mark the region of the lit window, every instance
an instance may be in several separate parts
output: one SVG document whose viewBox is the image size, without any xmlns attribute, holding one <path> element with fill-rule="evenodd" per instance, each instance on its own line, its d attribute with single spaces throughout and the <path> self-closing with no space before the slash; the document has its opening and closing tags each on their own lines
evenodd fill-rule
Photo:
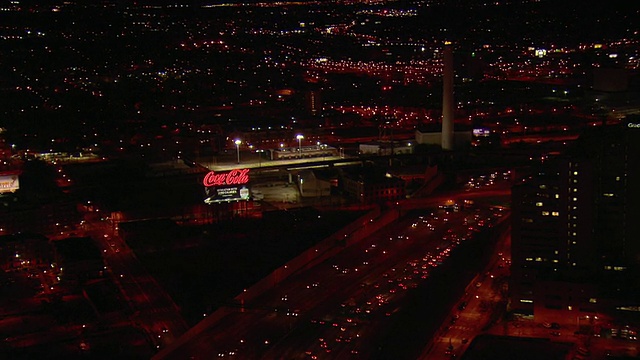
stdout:
<svg viewBox="0 0 640 360">
<path fill-rule="evenodd" d="M 527 258 L 524 260 L 529 261 L 533 261 L 533 258 Z"/>
<path fill-rule="evenodd" d="M 539 185 L 539 188 L 541 189 L 545 189 L 548 187 L 545 185 Z"/>
<path fill-rule="evenodd" d="M 575 171 L 574 170 L 573 175 L 578 175 L 578 173 L 579 172 Z"/>
<path fill-rule="evenodd" d="M 597 303 L 597 299 L 595 298 L 590 298 L 589 301 L 591 303 Z"/>
<path fill-rule="evenodd" d="M 572 310 L 572 306 L 568 306 L 567 308 L 570 312 Z"/>
<path fill-rule="evenodd" d="M 533 300 L 525 299 L 521 299 L 520 302 L 523 303 L 533 303 Z"/>
<path fill-rule="evenodd" d="M 555 194 L 555 198 L 558 199 L 559 199 L 560 195 L 559 197 L 559 194 Z"/>
<path fill-rule="evenodd" d="M 542 262 L 542 258 L 540 257 L 538 257 L 534 260 L 537 262 Z"/>
<path fill-rule="evenodd" d="M 543 211 L 541 212 L 543 216 L 548 216 L 549 215 L 549 211 Z"/>
<path fill-rule="evenodd" d="M 574 201 L 577 201 L 577 198 L 575 197 L 571 199 Z"/>
<path fill-rule="evenodd" d="M 543 205 L 543 203 L 541 202 L 536 202 L 535 206 L 536 205 L 538 207 L 544 206 Z"/>
<path fill-rule="evenodd" d="M 553 211 L 552 214 L 552 216 L 559 216 L 559 212 L 557 211 Z"/>
<path fill-rule="evenodd" d="M 557 263 L 560 261 L 556 259 L 555 260 L 554 258 L 553 263 Z"/>
</svg>

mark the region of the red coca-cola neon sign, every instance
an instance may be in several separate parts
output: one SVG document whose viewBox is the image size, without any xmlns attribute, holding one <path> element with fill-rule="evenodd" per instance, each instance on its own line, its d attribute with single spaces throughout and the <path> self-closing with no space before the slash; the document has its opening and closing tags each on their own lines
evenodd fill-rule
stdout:
<svg viewBox="0 0 640 360">
<path fill-rule="evenodd" d="M 225 173 L 215 173 L 214 171 L 210 171 L 204 178 L 203 183 L 205 187 L 219 186 L 234 185 L 246 184 L 249 180 L 249 176 L 248 174 L 250 169 L 235 169 Z"/>
</svg>

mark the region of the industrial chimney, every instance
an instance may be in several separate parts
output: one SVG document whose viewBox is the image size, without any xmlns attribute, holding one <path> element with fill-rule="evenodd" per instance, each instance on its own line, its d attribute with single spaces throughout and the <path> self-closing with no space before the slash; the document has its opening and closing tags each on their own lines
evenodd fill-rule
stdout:
<svg viewBox="0 0 640 360">
<path fill-rule="evenodd" d="M 453 150 L 454 130 L 454 90 L 453 86 L 454 82 L 453 57 L 451 42 L 446 41 L 444 45 L 443 70 L 443 96 L 442 119 L 442 132 L 441 145 L 443 150 Z"/>
</svg>

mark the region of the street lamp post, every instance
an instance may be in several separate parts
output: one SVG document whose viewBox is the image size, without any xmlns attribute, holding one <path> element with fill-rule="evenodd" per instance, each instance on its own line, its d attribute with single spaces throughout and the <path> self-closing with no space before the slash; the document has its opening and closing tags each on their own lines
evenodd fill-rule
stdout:
<svg viewBox="0 0 640 360">
<path fill-rule="evenodd" d="M 237 139 L 234 142 L 236 146 L 237 154 L 237 163 L 240 164 L 240 160 L 239 145 L 241 144 L 241 140 Z"/>
<path fill-rule="evenodd" d="M 264 153 L 264 150 L 263 150 L 259 149 L 261 150 L 256 150 L 257 155 L 258 153 L 259 163 L 259 168 L 261 168 L 261 165 L 262 153 Z"/>
<path fill-rule="evenodd" d="M 302 157 L 301 144 L 301 140 L 304 139 L 304 136 L 300 134 L 299 133 L 296 137 L 297 141 L 298 139 L 299 149 L 300 157 Z"/>
</svg>

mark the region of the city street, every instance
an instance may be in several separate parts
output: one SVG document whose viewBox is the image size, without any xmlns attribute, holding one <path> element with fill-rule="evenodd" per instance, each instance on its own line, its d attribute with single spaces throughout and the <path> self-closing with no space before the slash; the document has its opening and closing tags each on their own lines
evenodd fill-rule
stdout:
<svg viewBox="0 0 640 360">
<path fill-rule="evenodd" d="M 169 296 L 153 277 L 146 272 L 135 256 L 135 254 L 118 235 L 109 219 L 87 216 L 84 226 L 88 234 L 98 242 L 109 271 L 113 279 L 126 299 L 133 313 L 130 320 L 135 325 L 144 329 L 158 349 L 165 347 L 189 329 L 186 323 L 182 318 L 179 309 Z"/>
</svg>

